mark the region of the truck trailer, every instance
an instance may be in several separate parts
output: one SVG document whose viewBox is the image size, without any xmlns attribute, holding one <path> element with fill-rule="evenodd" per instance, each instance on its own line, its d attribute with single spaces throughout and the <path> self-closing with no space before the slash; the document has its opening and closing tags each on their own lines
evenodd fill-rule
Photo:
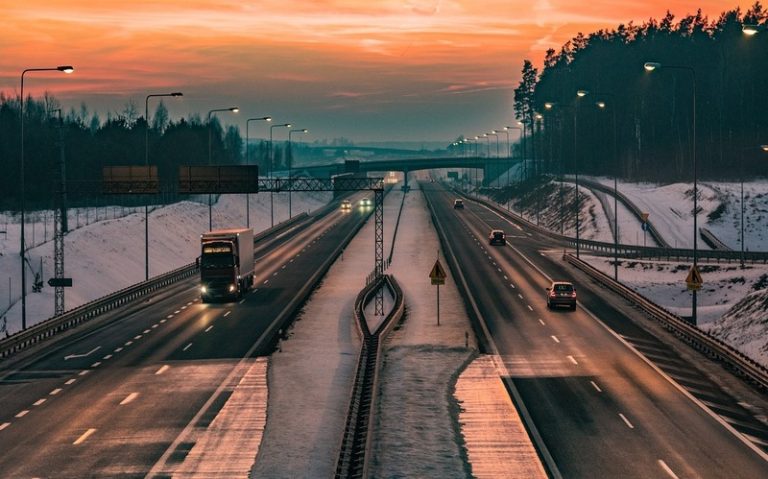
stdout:
<svg viewBox="0 0 768 479">
<path fill-rule="evenodd" d="M 208 302 L 221 299 L 236 300 L 251 288 L 254 275 L 254 258 L 253 254 L 254 246 L 253 233 L 251 229 L 242 228 L 238 229 L 215 230 L 201 234 L 200 280 L 201 302 Z"/>
</svg>

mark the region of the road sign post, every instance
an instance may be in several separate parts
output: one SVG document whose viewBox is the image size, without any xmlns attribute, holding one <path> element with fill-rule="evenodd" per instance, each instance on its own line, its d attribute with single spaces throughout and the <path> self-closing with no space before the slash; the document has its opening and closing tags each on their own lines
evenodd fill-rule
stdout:
<svg viewBox="0 0 768 479">
<path fill-rule="evenodd" d="M 441 325 L 440 324 L 439 291 L 439 286 L 445 284 L 446 274 L 443 268 L 438 259 L 435 263 L 429 275 L 431 280 L 431 284 L 437 286 L 437 326 Z"/>
<path fill-rule="evenodd" d="M 51 287 L 73 287 L 73 282 L 72 278 L 50 278 L 46 283 Z"/>
<path fill-rule="evenodd" d="M 699 270 L 697 266 L 692 266 L 686 278 L 687 289 L 691 291 L 698 291 L 703 284 L 703 280 Z"/>
<path fill-rule="evenodd" d="M 643 236 L 644 240 L 643 242 L 643 246 L 646 247 L 646 233 L 648 229 L 648 223 L 649 213 L 645 212 L 641 213 Z"/>
</svg>

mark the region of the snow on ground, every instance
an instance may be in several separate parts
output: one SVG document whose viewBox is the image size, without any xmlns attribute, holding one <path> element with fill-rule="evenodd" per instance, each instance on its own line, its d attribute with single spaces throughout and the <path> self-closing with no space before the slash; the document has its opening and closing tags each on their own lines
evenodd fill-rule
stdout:
<svg viewBox="0 0 768 479">
<path fill-rule="evenodd" d="M 144 229 L 144 213 L 142 208 L 135 213 L 124 216 L 106 215 L 105 219 L 72 230 L 64 237 L 65 253 L 65 277 L 73 277 L 73 287 L 65 289 L 65 304 L 67 310 L 145 280 Z M 185 201 L 152 210 L 149 217 L 150 259 L 150 278 L 190 263 L 199 255 L 199 235 L 208 229 L 208 205 L 196 202 Z M 11 334 L 21 329 L 21 277 L 18 250 L 20 240 L 20 225 L 9 220 L 3 227 L 6 233 L 0 236 L 0 332 L 5 317 L 7 332 Z M 44 283 L 54 275 L 53 242 L 49 231 L 49 240 L 28 250 L 29 266 L 27 270 L 27 327 L 49 318 L 54 314 L 54 289 L 45 285 L 40 293 L 31 292 L 36 272 Z M 245 226 L 245 195 L 223 195 L 213 208 L 213 228 Z M 257 232 L 270 227 L 269 194 L 251 195 L 251 226 Z M 327 203 L 332 193 L 293 194 L 293 214 L 317 208 Z M 276 194 L 275 223 L 288 219 L 287 200 L 284 206 Z M 109 211 L 104 207 L 88 212 L 89 219 Z M 35 228 L 32 224 L 25 232 L 25 240 Z"/>
<path fill-rule="evenodd" d="M 751 358 L 768 367 L 768 341 L 765 333 L 768 326 L 768 288 L 768 274 L 761 277 L 763 289 L 752 292 L 745 297 L 721 318 L 711 323 L 702 326 L 703 329 L 717 336 Z"/>
</svg>

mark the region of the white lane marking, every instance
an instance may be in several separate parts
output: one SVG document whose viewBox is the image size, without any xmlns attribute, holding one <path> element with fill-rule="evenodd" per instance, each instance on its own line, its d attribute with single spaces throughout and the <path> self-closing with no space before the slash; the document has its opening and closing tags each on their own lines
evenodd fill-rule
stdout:
<svg viewBox="0 0 768 479">
<path fill-rule="evenodd" d="M 223 317 L 226 317 L 231 314 L 231 311 L 228 311 L 224 313 Z"/>
<path fill-rule="evenodd" d="M 502 272 L 503 271 L 499 268 L 497 268 L 498 272 Z"/>
<path fill-rule="evenodd" d="M 159 370 L 155 372 L 155 375 L 160 375 L 162 374 L 169 369 L 170 369 L 170 366 L 168 365 L 163 365 Z"/>
<path fill-rule="evenodd" d="M 160 324 L 156 323 L 152 325 L 152 329 L 154 329 L 158 327 L 159 325 Z"/>
<path fill-rule="evenodd" d="M 602 390 L 594 381 L 590 381 L 591 385 L 595 388 L 597 392 L 602 392 Z"/>
<path fill-rule="evenodd" d="M 166 319 L 170 319 L 173 318 L 174 315 L 173 314 L 169 314 L 166 318 Z"/>
<path fill-rule="evenodd" d="M 77 380 L 76 378 L 72 378 L 65 382 L 65 385 L 69 385 L 73 384 Z"/>
<path fill-rule="evenodd" d="M 507 280 L 508 280 L 508 279 L 507 275 L 504 275 L 504 279 Z"/>
<path fill-rule="evenodd" d="M 544 321 L 540 318 L 539 317 L 539 322 L 540 322 L 542 326 L 545 326 L 546 325 Z"/>
<path fill-rule="evenodd" d="M 73 445 L 78 445 L 82 443 L 86 440 L 94 433 L 95 433 L 96 429 L 90 428 L 92 429 L 89 429 L 84 433 L 75 441 L 74 440 Z"/>
<path fill-rule="evenodd" d="M 621 413 L 619 413 L 619 415 L 621 418 L 630 429 L 634 429 L 634 427 L 630 421 Z"/>
<path fill-rule="evenodd" d="M 522 301 L 523 297 L 522 294 L 518 294 L 518 296 Z"/>
<path fill-rule="evenodd" d="M 657 461 L 661 468 L 671 477 L 675 479 L 679 479 L 678 477 L 671 469 L 663 460 L 660 459 Z"/>
<path fill-rule="evenodd" d="M 90 371 L 88 370 L 83 370 L 77 374 L 80 376 L 84 376 L 87 375 Z"/>
<path fill-rule="evenodd" d="M 545 254 L 540 252 L 539 254 L 543 257 L 546 257 Z"/>
<path fill-rule="evenodd" d="M 514 284 L 510 283 L 510 288 L 511 286 L 514 290 L 515 288 Z"/>
<path fill-rule="evenodd" d="M 145 329 L 143 332 L 143 334 L 147 334 L 151 332 L 151 330 L 149 329 Z"/>
<path fill-rule="evenodd" d="M 142 338 L 142 335 L 138 335 L 133 338 L 134 340 L 138 340 Z"/>
<path fill-rule="evenodd" d="M 238 302 L 240 303 L 238 304 L 243 304 L 245 302 L 245 298 L 244 298 Z"/>
<path fill-rule="evenodd" d="M 10 426 L 12 424 L 7 422 L 6 423 L 0 424 L 0 431 L 1 431 Z"/>
<path fill-rule="evenodd" d="M 188 306 L 193 304 L 195 302 L 191 301 L 187 303 Z"/>
<path fill-rule="evenodd" d="M 290 259 L 289 263 L 290 262 L 293 262 L 294 260 L 295 259 Z"/>
<path fill-rule="evenodd" d="M 22 410 L 24 411 L 20 411 L 15 417 L 17 418 L 21 418 L 28 414 L 31 411 L 27 410 Z"/>
<path fill-rule="evenodd" d="M 133 341 L 129 341 L 131 340 L 127 341 L 128 342 L 124 343 L 124 346 L 129 346 L 133 344 Z"/>
<path fill-rule="evenodd" d="M 161 318 L 160 323 L 164 323 L 168 320 L 165 319 L 162 319 Z"/>
<path fill-rule="evenodd" d="M 185 305 L 183 306 L 179 309 L 183 310 L 187 308 L 189 306 Z"/>
<path fill-rule="evenodd" d="M 209 326 L 208 328 L 206 328 L 204 332 L 206 332 L 206 333 L 210 331 L 213 327 L 213 325 Z"/>
<path fill-rule="evenodd" d="M 269 279 L 266 280 L 262 283 L 266 285 L 269 281 Z"/>
<path fill-rule="evenodd" d="M 123 347 L 119 347 L 114 350 L 114 353 L 118 353 L 122 351 L 123 349 Z"/>
<path fill-rule="evenodd" d="M 192 343 L 190 343 L 186 345 L 183 349 L 183 351 L 185 351 L 191 347 L 192 345 Z"/>
<path fill-rule="evenodd" d="M 531 311 L 533 311 L 533 308 L 529 305 L 527 305 L 527 308 Z"/>
<path fill-rule="evenodd" d="M 574 357 L 570 355 L 568 355 L 567 358 L 568 359 L 575 365 L 578 365 L 578 363 Z"/>
<path fill-rule="evenodd" d="M 39 406 L 43 404 L 46 400 L 46 398 L 42 398 L 40 399 L 34 403 L 33 402 L 33 406 Z"/>
<path fill-rule="evenodd" d="M 180 312 L 180 310 L 176 310 L 175 312 L 174 310 L 174 314 L 179 314 Z"/>
<path fill-rule="evenodd" d="M 274 272 L 272 276 L 276 276 L 278 274 L 277 270 L 276 272 Z"/>
<path fill-rule="evenodd" d="M 555 342 L 559 344 L 560 342 L 560 340 L 554 335 L 551 336 L 551 337 Z"/>
<path fill-rule="evenodd" d="M 53 390 L 48 394 L 52 396 L 53 396 L 58 394 L 64 389 L 60 388 L 57 388 Z"/>
<path fill-rule="evenodd" d="M 280 268 L 283 269 L 287 268 L 286 267 L 286 265 L 284 265 Z"/>
<path fill-rule="evenodd" d="M 133 392 L 128 395 L 125 399 L 118 404 L 123 405 L 124 405 L 128 404 L 133 401 L 138 397 L 139 393 L 137 392 Z"/>
<path fill-rule="evenodd" d="M 107 354 L 109 355 L 105 355 L 102 359 L 104 360 L 108 360 L 112 358 L 114 356 L 111 354 Z"/>
<path fill-rule="evenodd" d="M 94 363 L 90 366 L 93 368 L 95 368 L 101 365 L 102 363 L 99 361 Z"/>
<path fill-rule="evenodd" d="M 70 354 L 64 357 L 65 361 L 70 359 L 86 357 L 95 352 L 101 348 L 101 346 L 98 346 L 86 353 L 80 354 Z"/>
</svg>

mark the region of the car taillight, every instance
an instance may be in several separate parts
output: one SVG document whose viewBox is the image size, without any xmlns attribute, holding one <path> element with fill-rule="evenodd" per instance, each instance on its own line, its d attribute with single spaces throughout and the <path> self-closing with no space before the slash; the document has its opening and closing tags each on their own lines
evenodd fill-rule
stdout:
<svg viewBox="0 0 768 479">
<path fill-rule="evenodd" d="M 571 294 L 572 299 L 573 298 L 576 298 L 576 293 L 574 290 Z"/>
<path fill-rule="evenodd" d="M 553 298 L 556 297 L 556 294 L 554 290 L 549 293 L 549 297 Z"/>
</svg>

